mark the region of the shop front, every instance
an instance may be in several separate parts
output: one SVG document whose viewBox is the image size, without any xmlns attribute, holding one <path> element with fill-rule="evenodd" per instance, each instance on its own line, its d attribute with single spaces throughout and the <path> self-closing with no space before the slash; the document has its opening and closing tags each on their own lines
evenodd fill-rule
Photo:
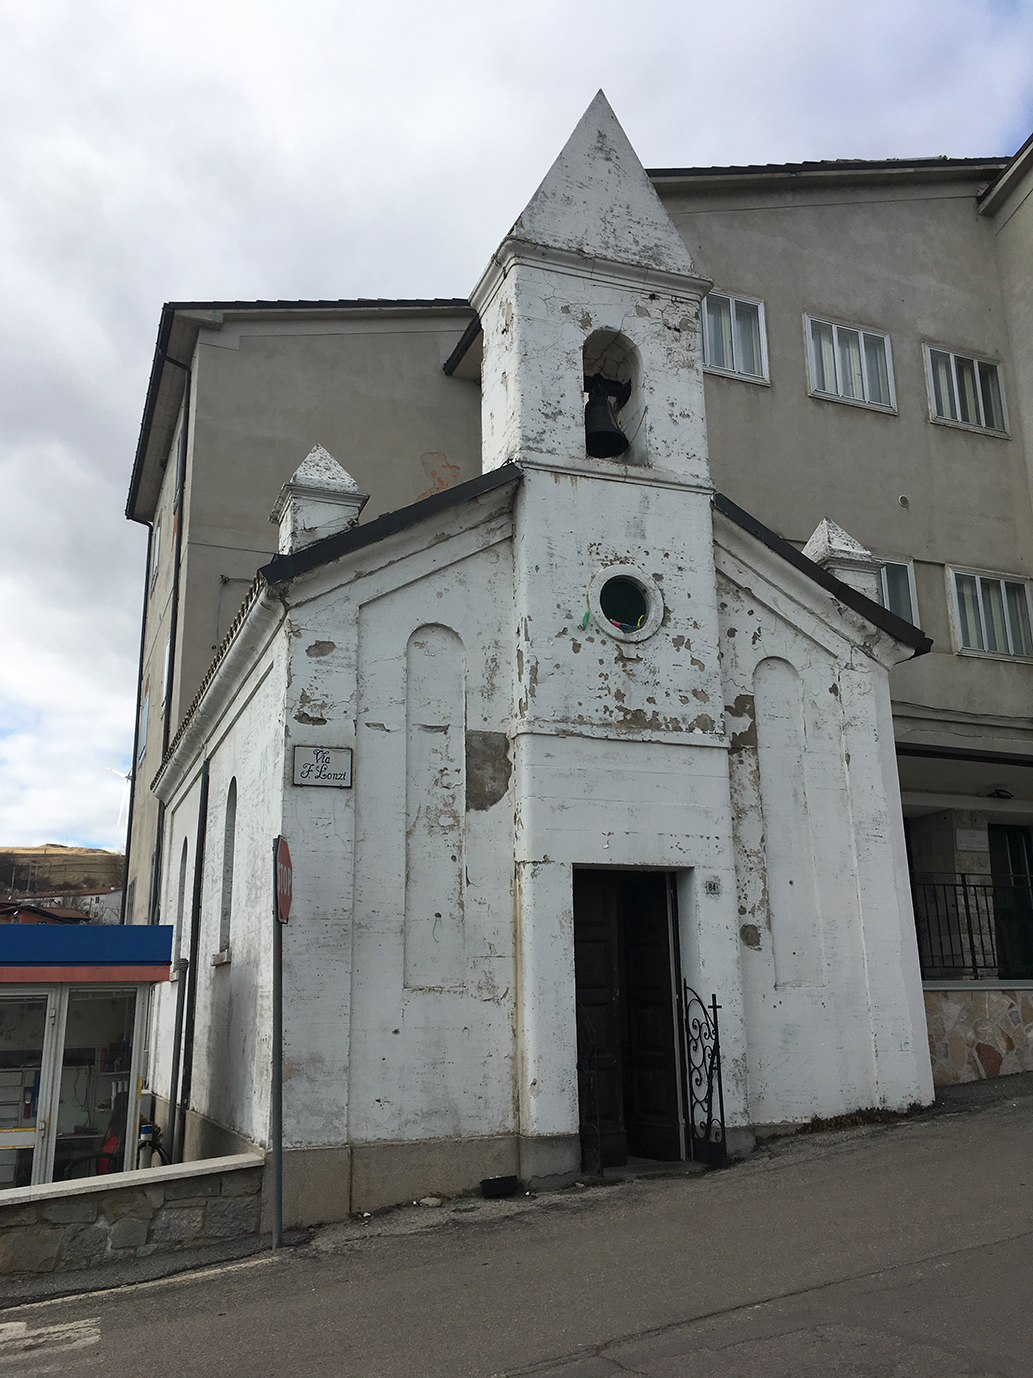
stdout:
<svg viewBox="0 0 1033 1378">
<path fill-rule="evenodd" d="M 169 979 L 171 927 L 77 925 L 73 927 L 43 925 L 0 927 L 0 1190 L 112 1173 L 152 1164 L 138 1161 L 139 1115 L 150 991 L 157 982 Z"/>
</svg>

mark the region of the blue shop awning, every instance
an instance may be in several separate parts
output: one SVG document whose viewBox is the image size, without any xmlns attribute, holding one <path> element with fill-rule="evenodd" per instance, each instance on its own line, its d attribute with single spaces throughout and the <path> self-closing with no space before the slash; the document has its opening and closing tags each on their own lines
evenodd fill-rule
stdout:
<svg viewBox="0 0 1033 1378">
<path fill-rule="evenodd" d="M 0 925 L 0 983 L 64 982 L 165 981 L 169 975 L 173 931 L 171 926 L 119 925 L 55 925 L 42 923 L 38 925 Z"/>
</svg>

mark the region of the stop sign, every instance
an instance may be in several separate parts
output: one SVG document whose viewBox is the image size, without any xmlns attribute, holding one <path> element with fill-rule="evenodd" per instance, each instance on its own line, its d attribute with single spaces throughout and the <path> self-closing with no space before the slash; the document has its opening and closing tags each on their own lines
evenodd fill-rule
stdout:
<svg viewBox="0 0 1033 1378">
<path fill-rule="evenodd" d="M 292 896 L 293 871 L 290 853 L 287 840 L 281 836 L 277 839 L 275 851 L 275 882 L 276 916 L 281 925 L 288 922 Z"/>
</svg>

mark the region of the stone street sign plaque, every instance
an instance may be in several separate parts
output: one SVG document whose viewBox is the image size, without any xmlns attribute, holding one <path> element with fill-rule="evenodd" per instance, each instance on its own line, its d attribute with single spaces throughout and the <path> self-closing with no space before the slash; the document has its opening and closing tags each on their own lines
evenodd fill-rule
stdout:
<svg viewBox="0 0 1033 1378">
<path fill-rule="evenodd" d="M 352 787 L 352 748 L 334 748 L 295 746 L 293 757 L 293 780 L 295 785 L 347 788 Z"/>
</svg>

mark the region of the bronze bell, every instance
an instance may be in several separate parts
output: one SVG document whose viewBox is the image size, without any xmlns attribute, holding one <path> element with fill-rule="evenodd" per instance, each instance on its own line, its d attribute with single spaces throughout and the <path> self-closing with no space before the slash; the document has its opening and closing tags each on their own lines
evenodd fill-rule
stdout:
<svg viewBox="0 0 1033 1378">
<path fill-rule="evenodd" d="M 620 409 L 630 394 L 630 385 L 612 382 L 601 375 L 596 374 L 585 378 L 585 391 L 589 394 L 585 409 L 586 449 L 590 457 L 611 459 L 623 454 L 631 443 L 616 422 L 610 400 L 614 396 Z"/>
</svg>

